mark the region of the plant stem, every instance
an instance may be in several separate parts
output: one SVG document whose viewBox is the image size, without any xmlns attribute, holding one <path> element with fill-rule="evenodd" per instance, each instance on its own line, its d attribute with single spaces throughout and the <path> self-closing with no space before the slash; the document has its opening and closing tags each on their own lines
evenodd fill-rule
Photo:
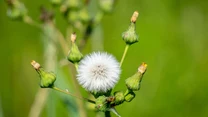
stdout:
<svg viewBox="0 0 208 117">
<path fill-rule="evenodd" d="M 78 68 L 78 63 L 74 63 L 76 70 L 77 72 Z"/>
<path fill-rule="evenodd" d="M 105 113 L 105 117 L 111 117 L 110 111 L 106 111 Z"/>
<path fill-rule="evenodd" d="M 51 88 L 53 89 L 60 92 L 64 93 L 68 95 L 73 96 L 77 98 L 82 100 L 83 99 L 91 103 L 95 104 L 95 101 L 82 97 L 77 96 L 67 91 L 66 91 L 54 86 L 54 87 Z"/>
<path fill-rule="evenodd" d="M 63 35 L 58 29 L 54 27 L 55 28 L 58 35 L 58 40 L 61 47 L 65 56 L 66 56 L 69 50 L 68 43 L 65 39 Z"/>
<path fill-rule="evenodd" d="M 122 65 L 124 60 L 128 50 L 129 46 L 130 45 L 126 44 L 124 52 L 122 58 L 120 62 L 120 68 Z"/>
<path fill-rule="evenodd" d="M 34 21 L 31 17 L 27 16 L 25 16 L 23 20 L 24 22 L 25 23 L 30 25 L 41 29 L 42 27 L 42 25 L 37 23 L 37 22 Z"/>
</svg>

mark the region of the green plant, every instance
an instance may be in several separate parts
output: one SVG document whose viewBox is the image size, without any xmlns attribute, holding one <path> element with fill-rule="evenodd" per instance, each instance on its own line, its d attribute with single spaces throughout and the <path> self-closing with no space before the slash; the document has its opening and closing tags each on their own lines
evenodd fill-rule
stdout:
<svg viewBox="0 0 208 117">
<path fill-rule="evenodd" d="M 121 35 L 126 44 L 126 45 L 120 64 L 111 54 L 100 52 L 96 52 L 92 54 L 84 56 L 81 52 L 82 49 L 86 43 L 93 30 L 100 22 L 103 16 L 103 14 L 111 12 L 113 7 L 113 0 L 99 0 L 99 10 L 97 14 L 92 18 L 87 10 L 88 1 L 70 0 L 51 0 L 51 3 L 56 6 L 60 6 L 60 11 L 70 26 L 67 29 L 67 33 L 71 33 L 71 39 L 70 43 L 68 40 L 69 34 L 65 38 L 63 35 L 57 28 L 56 26 L 54 14 L 44 8 L 41 8 L 41 14 L 40 18 L 42 22 L 41 24 L 37 23 L 29 16 L 27 11 L 23 4 L 17 0 L 7 0 L 8 7 L 8 16 L 13 20 L 18 20 L 39 28 L 44 32 L 45 36 L 45 42 L 46 70 L 40 66 L 40 64 L 34 61 L 30 62 L 39 75 L 40 77 L 40 88 L 48 88 L 73 96 L 77 99 L 78 111 L 82 117 L 86 116 L 86 113 L 83 107 L 82 101 L 79 101 L 79 99 L 85 100 L 94 105 L 97 111 L 101 111 L 104 112 L 106 117 L 110 117 L 110 111 L 114 113 L 118 116 L 120 116 L 115 109 L 115 107 L 126 102 L 130 102 L 134 99 L 136 95 L 134 92 L 139 90 L 142 79 L 147 67 L 147 64 L 143 63 L 139 67 L 137 72 L 133 76 L 126 79 L 126 84 L 127 88 L 126 92 L 120 91 L 113 91 L 113 87 L 117 84 L 120 77 L 121 67 L 124 60 L 129 47 L 130 46 L 138 41 L 138 36 L 136 33 L 136 28 L 135 24 L 139 14 L 136 10 L 131 18 L 129 28 Z M 94 96 L 95 100 L 90 99 L 82 97 L 80 91 L 75 88 L 77 94 L 73 94 L 66 90 L 61 89 L 56 86 L 55 81 L 59 79 L 53 72 L 47 72 L 52 71 L 57 67 L 57 52 L 56 50 L 58 42 L 61 45 L 63 53 L 71 63 L 73 63 L 77 71 L 77 78 L 73 78 L 73 84 L 77 87 L 77 79 L 79 84 Z M 80 34 L 83 39 L 79 40 L 78 44 L 76 44 L 76 35 L 72 30 L 76 30 L 80 31 L 76 34 Z M 72 46 L 67 46 L 69 42 Z M 73 69 L 73 65 L 68 68 Z M 44 92 L 45 94 L 48 92 Z"/>
</svg>

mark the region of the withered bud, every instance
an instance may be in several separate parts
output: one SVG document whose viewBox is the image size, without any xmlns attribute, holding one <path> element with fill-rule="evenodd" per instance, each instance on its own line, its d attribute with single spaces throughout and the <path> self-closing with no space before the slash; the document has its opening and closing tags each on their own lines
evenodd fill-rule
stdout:
<svg viewBox="0 0 208 117">
<path fill-rule="evenodd" d="M 71 36 L 71 41 L 74 43 L 76 40 L 76 33 L 72 33 Z"/>
<path fill-rule="evenodd" d="M 40 64 L 33 60 L 32 60 L 31 64 L 34 68 L 34 69 L 38 70 L 40 68 Z"/>
<path fill-rule="evenodd" d="M 43 22 L 48 22 L 52 21 L 54 17 L 54 13 L 52 11 L 48 11 L 45 7 L 41 6 L 40 10 L 41 12 L 40 16 L 40 20 Z"/>
<path fill-rule="evenodd" d="M 147 64 L 143 62 L 140 66 L 139 65 L 138 72 L 139 72 L 143 74 L 146 70 L 147 68 Z"/>
<path fill-rule="evenodd" d="M 131 22 L 135 23 L 139 15 L 139 12 L 137 11 L 135 11 L 132 16 L 131 18 Z"/>
</svg>

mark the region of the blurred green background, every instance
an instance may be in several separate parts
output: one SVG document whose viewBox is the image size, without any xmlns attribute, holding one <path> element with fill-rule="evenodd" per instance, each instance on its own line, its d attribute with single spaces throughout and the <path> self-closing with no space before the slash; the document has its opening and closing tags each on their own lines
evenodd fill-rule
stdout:
<svg viewBox="0 0 208 117">
<path fill-rule="evenodd" d="M 130 103 L 124 103 L 116 108 L 122 117 L 208 117 L 208 79 L 207 75 L 208 71 L 207 67 L 208 65 L 208 1 L 206 0 L 128 0 L 117 0 L 113 13 L 109 15 L 105 15 L 102 21 L 99 29 L 103 37 L 103 50 L 113 54 L 120 61 L 125 45 L 121 37 L 122 32 L 126 30 L 129 24 L 129 20 L 134 10 L 138 10 L 140 14 L 137 24 L 137 31 L 140 36 L 139 43 L 133 44 L 130 48 L 122 67 L 121 79 L 115 89 L 118 90 L 125 90 L 124 80 L 136 72 L 138 66 L 143 62 L 148 63 L 148 69 L 142 82 L 142 87 L 140 91 L 136 92 L 136 98 Z M 28 116 L 30 108 L 35 98 L 35 95 L 39 88 L 38 84 L 39 80 L 38 76 L 29 63 L 34 59 L 43 64 L 43 55 L 42 32 L 38 29 L 29 25 L 19 22 L 12 21 L 6 16 L 7 7 L 3 0 L 0 3 L 0 63 L 1 67 L 0 70 L 1 75 L 0 80 L 0 117 L 24 117 Z M 57 92 L 53 91 L 55 98 L 49 98 L 45 107 L 41 115 L 43 117 L 58 117 L 69 116 L 65 106 L 57 95 Z M 42 5 L 50 6 L 48 1 L 36 1 L 22 0 L 29 11 L 29 15 L 38 21 L 39 11 L 39 7 Z M 60 14 L 56 14 L 57 20 L 57 26 L 64 32 L 66 23 Z M 91 39 L 84 50 L 84 54 L 90 53 L 94 48 Z M 92 117 L 96 114 L 88 109 L 88 116 Z M 86 93 L 80 86 L 80 89 L 86 97 Z M 59 59 L 65 57 L 60 55 Z"/>
</svg>

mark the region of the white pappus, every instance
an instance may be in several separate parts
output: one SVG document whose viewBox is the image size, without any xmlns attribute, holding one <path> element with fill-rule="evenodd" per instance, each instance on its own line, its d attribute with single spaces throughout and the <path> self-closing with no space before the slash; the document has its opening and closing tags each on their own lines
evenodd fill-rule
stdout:
<svg viewBox="0 0 208 117">
<path fill-rule="evenodd" d="M 105 52 L 95 52 L 86 56 L 81 60 L 79 64 L 78 69 L 77 79 L 80 85 L 88 91 L 93 92 L 106 92 L 114 87 L 115 85 L 118 81 L 120 77 L 120 73 L 121 73 L 119 62 L 116 60 L 114 56 Z"/>
</svg>

